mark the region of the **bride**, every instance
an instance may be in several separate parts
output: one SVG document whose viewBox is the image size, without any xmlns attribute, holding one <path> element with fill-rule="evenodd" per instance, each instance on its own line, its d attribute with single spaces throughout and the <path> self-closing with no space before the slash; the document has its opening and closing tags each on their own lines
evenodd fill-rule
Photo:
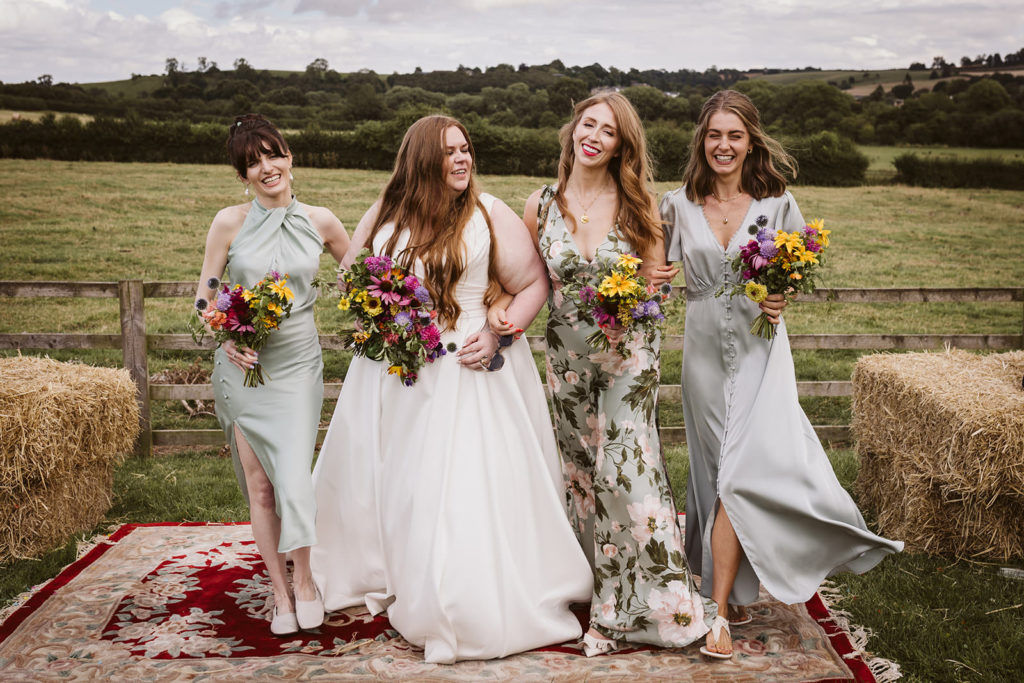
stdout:
<svg viewBox="0 0 1024 683">
<path fill-rule="evenodd" d="M 592 573 L 567 520 L 562 495 L 562 475 L 542 387 L 528 344 L 523 338 L 503 349 L 504 368 L 487 372 L 500 341 L 486 326 L 486 309 L 502 288 L 517 295 L 507 311 L 511 321 L 524 330 L 545 302 L 548 287 L 544 267 L 520 218 L 500 200 L 478 191 L 473 174 L 474 153 L 465 127 L 447 116 L 429 116 L 414 122 L 404 137 L 393 172 L 381 196 L 360 221 L 344 263 L 349 265 L 364 245 L 412 269 L 428 287 L 438 312 L 443 344 L 458 351 L 420 369 L 418 382 L 407 388 L 380 362 L 354 357 L 314 472 L 318 541 L 310 556 L 314 579 L 328 611 L 365 603 L 373 613 L 386 610 L 391 624 L 431 662 L 448 663 L 465 659 L 488 659 L 578 638 L 582 629 L 567 604 L 590 599 Z"/>
</svg>

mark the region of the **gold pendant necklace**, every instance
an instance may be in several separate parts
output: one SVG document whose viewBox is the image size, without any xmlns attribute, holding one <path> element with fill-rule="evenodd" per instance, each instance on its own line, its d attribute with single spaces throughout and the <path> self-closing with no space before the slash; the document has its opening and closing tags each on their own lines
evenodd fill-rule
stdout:
<svg viewBox="0 0 1024 683">
<path fill-rule="evenodd" d="M 744 195 L 744 191 L 741 191 L 732 197 L 727 199 L 723 199 L 718 196 L 716 192 L 712 192 L 712 195 L 720 205 L 729 203 Z M 726 210 L 722 210 L 722 223 L 727 225 L 729 221 Z M 719 208 L 721 209 L 721 205 Z"/>
<path fill-rule="evenodd" d="M 585 224 L 589 222 L 590 219 L 588 213 L 590 208 L 596 200 L 603 192 L 603 188 L 601 187 L 588 204 L 584 204 L 579 194 L 574 188 L 573 192 L 579 205 L 584 209 L 580 217 L 581 222 Z"/>
</svg>

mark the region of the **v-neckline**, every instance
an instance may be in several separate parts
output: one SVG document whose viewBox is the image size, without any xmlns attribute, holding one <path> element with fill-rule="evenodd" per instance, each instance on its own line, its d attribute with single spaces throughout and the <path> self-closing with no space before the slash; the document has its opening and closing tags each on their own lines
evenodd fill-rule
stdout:
<svg viewBox="0 0 1024 683">
<path fill-rule="evenodd" d="M 745 213 L 724 247 L 715 234 L 704 209 L 704 204 L 700 205 L 700 212 L 703 221 L 711 238 L 716 245 L 723 253 L 727 253 L 729 249 L 747 221 L 748 216 L 750 215 L 755 203 L 759 200 L 752 197 Z"/>
<path fill-rule="evenodd" d="M 565 218 L 555 202 L 554 207 L 558 212 L 563 224 L 563 229 L 568 238 L 572 243 L 573 247 L 579 255 L 581 260 L 588 265 L 593 265 L 597 261 L 599 249 L 607 243 L 612 232 L 617 227 L 613 224 L 603 238 L 595 247 L 593 258 L 588 260 L 583 253 L 573 234 L 569 229 Z"/>
</svg>

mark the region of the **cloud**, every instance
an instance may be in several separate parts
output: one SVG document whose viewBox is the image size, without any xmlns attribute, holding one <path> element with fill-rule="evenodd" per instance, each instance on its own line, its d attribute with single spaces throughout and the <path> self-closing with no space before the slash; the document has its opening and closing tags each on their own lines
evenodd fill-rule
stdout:
<svg viewBox="0 0 1024 683">
<path fill-rule="evenodd" d="M 25 81 L 50 72 L 57 81 L 86 82 L 122 79 L 133 73 L 163 73 L 165 58 L 174 57 L 189 67 L 202 55 L 226 68 L 243 56 L 256 68 L 301 70 L 316 57 L 323 57 L 339 72 L 370 68 L 380 73 L 471 66 L 537 64 L 559 59 L 569 65 L 599 64 L 621 68 L 704 69 L 714 64 L 721 68 L 804 67 L 867 69 L 900 68 L 941 55 L 954 62 L 962 55 L 1014 51 L 1022 46 L 1019 0 L 838 0 L 828 3 L 806 0 L 705 0 L 685 3 L 674 0 L 311 0 L 168 0 L 158 3 L 131 3 L 124 0 L 5 0 L 0 17 L 0 81 Z"/>
</svg>

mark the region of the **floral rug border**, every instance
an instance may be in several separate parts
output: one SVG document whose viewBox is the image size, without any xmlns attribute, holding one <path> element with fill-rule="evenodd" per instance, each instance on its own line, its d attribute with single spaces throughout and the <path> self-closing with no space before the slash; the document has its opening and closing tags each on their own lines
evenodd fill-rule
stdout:
<svg viewBox="0 0 1024 683">
<path fill-rule="evenodd" d="M 249 526 L 248 522 L 159 522 L 155 523 L 131 523 L 121 525 L 109 535 L 95 537 L 92 546 L 77 559 L 64 568 L 57 576 L 21 595 L 16 602 L 0 612 L 0 644 L 13 633 L 29 616 L 62 588 L 72 581 L 87 567 L 93 563 L 136 529 L 150 527 L 198 527 Z M 840 618 L 830 612 L 828 601 L 817 592 L 805 605 L 809 616 L 823 629 L 832 647 L 841 658 L 858 683 L 883 683 L 900 677 L 898 665 L 879 658 L 869 659 L 862 643 L 858 644 L 845 629 L 851 626 L 839 611 Z M 825 678 L 817 680 L 813 683 L 848 683 L 848 679 Z M 834 593 L 827 596 L 834 599 Z"/>
</svg>

